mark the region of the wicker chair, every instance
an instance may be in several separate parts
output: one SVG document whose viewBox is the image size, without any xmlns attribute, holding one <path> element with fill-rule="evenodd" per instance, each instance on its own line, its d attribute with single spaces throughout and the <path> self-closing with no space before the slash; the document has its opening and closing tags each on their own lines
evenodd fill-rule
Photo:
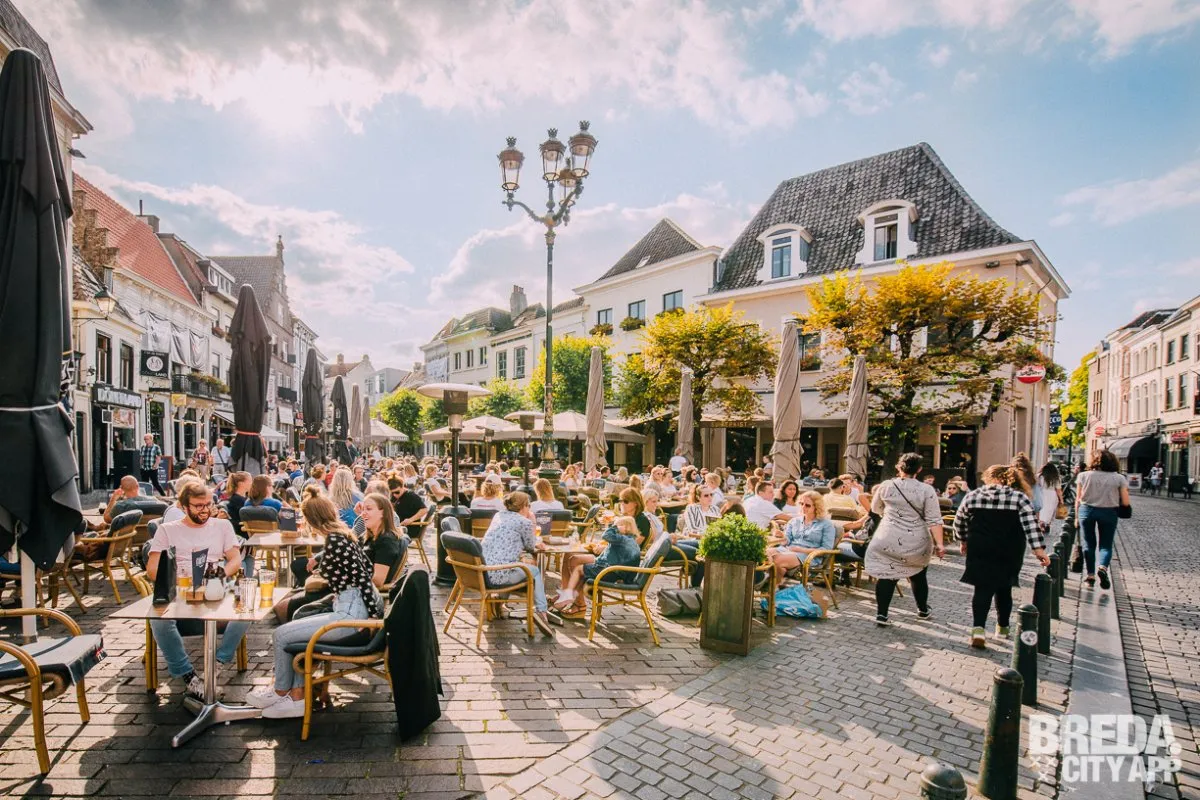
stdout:
<svg viewBox="0 0 1200 800">
<path fill-rule="evenodd" d="M 95 572 L 102 573 L 108 580 L 113 592 L 116 603 L 121 605 L 122 601 L 113 570 L 114 565 L 123 568 L 127 582 L 133 584 L 132 565 L 129 560 L 129 551 L 142 518 L 142 511 L 130 510 L 113 517 L 107 536 L 83 537 L 76 540 L 76 550 L 64 571 L 65 583 L 77 568 L 81 574 L 83 593 L 88 593 L 90 586 L 90 573 Z M 56 584 L 52 582 L 52 604 L 56 605 L 57 599 Z"/>
<path fill-rule="evenodd" d="M 640 606 L 648 623 L 655 646 L 661 645 L 652 619 L 646 597 L 653 578 L 662 572 L 661 563 L 671 549 L 671 539 L 664 535 L 647 553 L 638 567 L 611 566 L 601 570 L 592 581 L 588 582 L 585 589 L 590 588 L 592 597 L 591 614 L 588 640 L 593 641 L 597 621 L 601 618 L 603 606 Z M 633 582 L 624 582 L 619 579 L 621 574 L 633 575 Z"/>
<path fill-rule="evenodd" d="M 485 565 L 480 540 L 472 536 L 450 531 L 441 534 L 441 540 L 447 555 L 447 562 L 453 566 L 457 579 L 447 603 L 449 614 L 443 631 L 447 633 L 456 613 L 463 602 L 468 591 L 478 594 L 479 607 L 477 625 L 476 647 L 480 646 L 484 622 L 496 615 L 496 606 L 512 599 L 524 599 L 527 607 L 527 630 L 530 637 L 534 637 L 533 574 L 529 565 L 518 562 L 510 564 Z M 502 585 L 492 585 L 488 580 L 488 573 L 507 569 L 520 569 L 524 575 L 513 583 Z"/>
<path fill-rule="evenodd" d="M 405 526 L 407 534 L 417 549 L 424 564 L 427 570 L 432 568 L 429 556 L 424 546 L 423 538 L 426 529 L 430 523 L 430 508 L 427 504 L 425 509 L 418 521 L 412 524 Z"/>
<path fill-rule="evenodd" d="M 35 616 L 59 622 L 68 629 L 66 638 L 38 636 L 34 642 L 20 645 L 0 639 L 0 697 L 30 709 L 34 730 L 34 740 L 40 773 L 45 775 L 50 769 L 44 722 L 44 702 L 62 695 L 74 683 L 81 721 L 86 724 L 90 719 L 84 677 L 94 665 L 104 658 L 103 640 L 99 634 L 83 634 L 78 625 L 63 612 L 42 608 L 0 610 L 0 618 Z"/>
<path fill-rule="evenodd" d="M 498 511 L 494 509 L 470 509 L 470 534 L 477 538 L 482 538 L 491 524 L 492 520 Z"/>
</svg>

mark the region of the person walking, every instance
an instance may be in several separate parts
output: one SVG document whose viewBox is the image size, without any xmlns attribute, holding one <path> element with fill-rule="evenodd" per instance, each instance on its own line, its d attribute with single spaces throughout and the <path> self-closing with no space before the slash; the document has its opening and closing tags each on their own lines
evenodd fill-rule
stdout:
<svg viewBox="0 0 1200 800">
<path fill-rule="evenodd" d="M 219 484 L 225 479 L 229 472 L 232 456 L 231 449 L 226 445 L 224 438 L 217 438 L 211 452 L 211 459 L 213 482 Z"/>
<path fill-rule="evenodd" d="M 1048 532 L 1053 521 L 1057 517 L 1058 509 L 1063 503 L 1062 479 L 1057 465 L 1051 461 L 1047 461 L 1038 473 L 1037 484 L 1041 487 L 1042 501 L 1042 507 L 1038 514 L 1038 520 L 1043 533 Z"/>
<path fill-rule="evenodd" d="M 1120 471 L 1120 464 L 1115 454 L 1108 450 L 1100 450 L 1091 460 L 1087 471 L 1080 473 L 1077 480 L 1076 503 L 1078 524 L 1082 530 L 1083 550 L 1086 572 L 1085 582 L 1088 588 L 1094 587 L 1097 577 L 1103 590 L 1111 587 L 1109 568 L 1118 522 L 1119 507 L 1130 505 L 1128 481 Z"/>
<path fill-rule="evenodd" d="M 1151 489 L 1151 493 L 1156 496 L 1160 494 L 1164 475 L 1164 470 L 1161 462 L 1156 462 L 1151 468 L 1149 472 L 1149 481 Z"/>
<path fill-rule="evenodd" d="M 954 530 L 960 541 L 960 551 L 966 558 L 965 569 L 960 581 L 974 587 L 972 602 L 973 627 L 970 638 L 970 647 L 986 648 L 985 624 L 994 600 L 997 617 L 997 637 L 1010 638 L 1010 620 L 1012 609 L 1012 588 L 1017 586 L 1027 544 L 1044 567 L 1051 563 L 1045 551 L 1041 529 L 1024 486 L 1020 471 L 1010 465 L 994 465 L 984 471 L 983 486 L 966 494 L 955 515 Z"/>
<path fill-rule="evenodd" d="M 876 579 L 877 625 L 884 627 L 889 625 L 889 608 L 898 580 L 908 578 L 921 620 L 929 619 L 927 568 L 934 553 L 940 558 L 944 555 L 942 517 L 938 498 L 935 489 L 916 478 L 922 468 L 922 457 L 916 453 L 907 453 L 901 456 L 896 466 L 897 477 L 876 487 L 872 500 L 872 511 L 882 517 L 866 551 L 865 570 Z"/>
<path fill-rule="evenodd" d="M 165 497 L 167 493 L 160 484 L 158 472 L 162 454 L 160 449 L 154 441 L 153 433 L 146 433 L 143 438 L 143 445 L 139 451 L 140 478 L 142 482 L 150 482 L 160 497 Z"/>
</svg>

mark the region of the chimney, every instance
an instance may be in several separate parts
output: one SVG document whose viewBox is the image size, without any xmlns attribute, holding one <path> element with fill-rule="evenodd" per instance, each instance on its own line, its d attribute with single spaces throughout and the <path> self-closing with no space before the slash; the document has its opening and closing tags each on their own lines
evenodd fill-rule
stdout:
<svg viewBox="0 0 1200 800">
<path fill-rule="evenodd" d="M 338 353 L 336 357 L 336 362 L 339 366 L 344 364 L 344 356 L 342 353 Z"/>
<path fill-rule="evenodd" d="M 528 302 L 523 287 L 514 285 L 510 297 L 510 311 L 512 316 L 515 317 L 525 310 L 528 306 Z"/>
<path fill-rule="evenodd" d="M 137 217 L 148 225 L 157 236 L 160 230 L 160 219 L 155 215 L 147 215 L 139 214 Z"/>
<path fill-rule="evenodd" d="M 282 261 L 283 260 L 284 246 L 281 235 L 278 235 L 277 238 L 276 248 L 277 258 Z"/>
</svg>

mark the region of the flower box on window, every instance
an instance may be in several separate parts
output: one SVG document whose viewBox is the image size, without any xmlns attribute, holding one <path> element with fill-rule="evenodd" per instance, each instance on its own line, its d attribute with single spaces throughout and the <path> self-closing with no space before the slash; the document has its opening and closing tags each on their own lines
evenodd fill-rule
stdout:
<svg viewBox="0 0 1200 800">
<path fill-rule="evenodd" d="M 644 327 L 645 323 L 644 319 L 637 317 L 627 317 L 620 322 L 621 329 L 625 331 L 632 331 Z"/>
<path fill-rule="evenodd" d="M 613 327 L 611 323 L 599 323 L 591 327 L 590 334 L 594 336 L 605 335 L 605 336 L 613 334 Z"/>
</svg>

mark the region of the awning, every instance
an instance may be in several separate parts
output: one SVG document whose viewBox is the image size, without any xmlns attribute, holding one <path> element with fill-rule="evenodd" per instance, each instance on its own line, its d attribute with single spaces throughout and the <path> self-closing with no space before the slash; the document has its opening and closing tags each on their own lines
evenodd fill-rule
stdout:
<svg viewBox="0 0 1200 800">
<path fill-rule="evenodd" d="M 397 430 L 380 420 L 375 418 L 370 418 L 371 432 L 371 438 L 373 442 L 393 441 L 400 442 L 407 442 L 408 438 L 405 434 Z"/>
<path fill-rule="evenodd" d="M 1134 436 L 1117 439 L 1108 444 L 1107 449 L 1119 458 L 1124 459 L 1134 456 L 1141 456 L 1149 458 L 1153 458 L 1158 455 L 1159 441 L 1156 436 Z"/>
<path fill-rule="evenodd" d="M 278 407 L 278 411 L 280 424 L 289 425 L 294 425 L 295 422 L 293 410 L 291 407 L 280 405 Z"/>
<path fill-rule="evenodd" d="M 231 427 L 235 427 L 235 424 L 232 411 L 226 411 L 218 409 L 212 412 L 212 415 L 226 423 Z"/>
<path fill-rule="evenodd" d="M 286 436 L 273 428 L 264 424 L 261 429 L 260 434 L 265 441 L 285 442 L 287 438 Z"/>
</svg>

